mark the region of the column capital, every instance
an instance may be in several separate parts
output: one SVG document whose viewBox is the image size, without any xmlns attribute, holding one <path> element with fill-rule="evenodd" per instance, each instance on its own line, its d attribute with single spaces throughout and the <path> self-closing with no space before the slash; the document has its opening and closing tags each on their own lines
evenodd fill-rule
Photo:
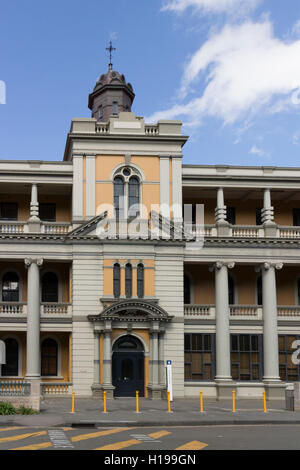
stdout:
<svg viewBox="0 0 300 470">
<path fill-rule="evenodd" d="M 35 264 L 39 267 L 43 265 L 43 259 L 41 258 L 25 258 L 24 261 L 26 267 L 30 267 L 32 265 L 30 264 Z"/>
<path fill-rule="evenodd" d="M 209 267 L 209 271 L 212 272 L 216 270 L 220 270 L 223 266 L 225 266 L 229 269 L 233 269 L 235 266 L 235 262 L 231 261 L 227 262 L 228 261 L 217 261 Z"/>
<path fill-rule="evenodd" d="M 277 270 L 281 270 L 283 267 L 285 265 L 281 262 L 266 262 L 260 265 L 255 267 L 255 272 L 267 271 L 271 269 L 269 268 L 274 268 Z"/>
</svg>

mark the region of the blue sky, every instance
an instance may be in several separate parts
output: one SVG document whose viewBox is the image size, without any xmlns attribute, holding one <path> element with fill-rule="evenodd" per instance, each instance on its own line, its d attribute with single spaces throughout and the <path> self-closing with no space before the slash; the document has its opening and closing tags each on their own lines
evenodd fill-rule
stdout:
<svg viewBox="0 0 300 470">
<path fill-rule="evenodd" d="M 6 103 L 0 105 L 0 159 L 27 159 L 62 160 L 66 137 L 72 117 L 91 117 L 86 101 L 99 76 L 107 70 L 108 58 L 106 48 L 111 38 L 116 49 L 113 61 L 115 69 L 125 74 L 127 81 L 132 83 L 136 96 L 132 110 L 138 115 L 146 116 L 148 121 L 167 118 L 183 120 L 183 132 L 191 137 L 184 148 L 184 163 L 208 164 L 300 166 L 300 2 L 295 0 L 116 0 L 109 2 L 102 0 L 65 0 L 46 2 L 38 0 L 11 0 L 7 2 L 1 0 L 0 8 L 0 104 L 3 101 L 3 82 L 6 87 Z"/>
</svg>

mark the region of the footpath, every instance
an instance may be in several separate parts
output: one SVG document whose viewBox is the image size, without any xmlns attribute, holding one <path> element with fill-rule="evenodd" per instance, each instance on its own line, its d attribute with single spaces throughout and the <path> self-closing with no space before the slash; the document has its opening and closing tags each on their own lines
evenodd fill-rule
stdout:
<svg viewBox="0 0 300 470">
<path fill-rule="evenodd" d="M 0 426 L 63 427 L 123 427 L 151 426 L 155 427 L 174 426 L 235 425 L 281 425 L 285 424 L 292 425 L 300 424 L 300 411 L 288 411 L 284 409 L 285 404 L 279 404 L 275 401 L 267 404 L 267 412 L 264 412 L 263 400 L 236 400 L 236 412 L 232 411 L 232 401 L 217 402 L 203 399 L 203 412 L 200 411 L 200 400 L 186 398 L 182 399 L 175 399 L 171 404 L 171 412 L 168 411 L 168 401 L 154 401 L 144 398 L 139 399 L 139 413 L 136 412 L 136 398 L 118 398 L 111 400 L 107 400 L 107 412 L 104 413 L 103 399 L 81 398 L 75 398 L 74 407 L 74 413 L 72 413 L 72 397 L 53 397 L 44 399 L 41 403 L 41 412 L 36 415 L 16 415 L 0 416 Z"/>
</svg>

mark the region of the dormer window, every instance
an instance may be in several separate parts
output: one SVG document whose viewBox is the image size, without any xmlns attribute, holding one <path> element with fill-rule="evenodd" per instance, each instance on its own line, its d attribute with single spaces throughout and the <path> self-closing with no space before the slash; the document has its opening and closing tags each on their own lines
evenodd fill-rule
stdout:
<svg viewBox="0 0 300 470">
<path fill-rule="evenodd" d="M 118 115 L 118 101 L 114 101 L 113 104 L 112 108 L 113 114 L 114 115 Z"/>
</svg>

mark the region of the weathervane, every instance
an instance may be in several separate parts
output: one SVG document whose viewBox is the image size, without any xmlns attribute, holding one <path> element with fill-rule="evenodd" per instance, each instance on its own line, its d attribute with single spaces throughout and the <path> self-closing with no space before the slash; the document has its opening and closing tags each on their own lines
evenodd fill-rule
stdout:
<svg viewBox="0 0 300 470">
<path fill-rule="evenodd" d="M 117 49 L 112 46 L 112 41 L 110 41 L 109 47 L 105 49 L 108 51 L 109 51 L 110 61 L 109 66 L 109 70 L 112 70 L 112 52 L 116 50 Z"/>
</svg>

